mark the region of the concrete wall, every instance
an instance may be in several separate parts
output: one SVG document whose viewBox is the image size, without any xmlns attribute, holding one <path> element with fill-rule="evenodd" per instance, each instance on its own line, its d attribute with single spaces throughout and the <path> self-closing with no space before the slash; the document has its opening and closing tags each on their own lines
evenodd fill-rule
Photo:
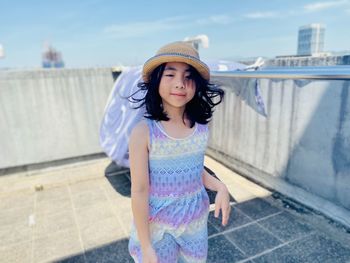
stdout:
<svg viewBox="0 0 350 263">
<path fill-rule="evenodd" d="M 277 190 L 329 215 L 350 226 L 350 114 L 349 81 L 313 81 L 302 87 L 297 86 L 293 80 L 260 80 L 262 93 L 266 106 L 268 117 L 261 116 L 237 96 L 229 85 L 225 87 L 226 95 L 225 102 L 216 109 L 211 126 L 211 132 L 209 146 L 209 154 L 235 170 L 269 188 Z"/>
<path fill-rule="evenodd" d="M 98 69 L 66 69 L 19 71 L 0 71 L 0 169 L 39 163 L 93 154 L 102 152 L 98 138 L 98 130 L 109 93 L 113 85 L 112 71 L 108 67 Z"/>
<path fill-rule="evenodd" d="M 245 176 L 267 187 L 278 191 L 316 209 L 349 226 L 350 226 L 350 117 L 349 81 L 313 81 L 300 88 L 293 80 L 280 81 L 261 80 L 260 84 L 267 111 L 268 117 L 261 116 L 237 96 L 230 85 L 225 85 L 226 94 L 225 101 L 216 109 L 211 126 L 208 154 Z M 93 155 L 103 153 L 99 143 L 99 128 L 104 108 L 113 85 L 112 69 L 98 69 L 15 71 L 0 71 L 0 172 L 10 168 Z"/>
</svg>

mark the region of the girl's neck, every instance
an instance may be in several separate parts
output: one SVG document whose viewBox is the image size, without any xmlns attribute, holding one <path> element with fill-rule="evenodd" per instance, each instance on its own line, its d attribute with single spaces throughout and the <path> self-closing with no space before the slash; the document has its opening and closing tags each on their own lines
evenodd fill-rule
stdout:
<svg viewBox="0 0 350 263">
<path fill-rule="evenodd" d="M 181 107 L 173 107 L 172 105 L 168 105 L 168 104 L 163 102 L 163 108 L 164 110 L 171 119 L 182 119 L 183 114 L 185 110 L 185 106 Z"/>
<path fill-rule="evenodd" d="M 166 113 L 170 120 L 169 121 L 173 123 L 181 123 L 183 124 L 185 120 L 185 122 L 187 127 L 186 114 L 184 117 L 184 113 L 185 107 L 178 108 L 172 107 L 167 107 L 164 105 L 165 106 L 164 109 Z"/>
</svg>

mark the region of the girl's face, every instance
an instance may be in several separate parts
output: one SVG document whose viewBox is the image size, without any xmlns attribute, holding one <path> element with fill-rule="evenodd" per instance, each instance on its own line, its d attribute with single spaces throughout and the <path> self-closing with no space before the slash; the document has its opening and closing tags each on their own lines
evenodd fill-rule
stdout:
<svg viewBox="0 0 350 263">
<path fill-rule="evenodd" d="M 190 72 L 190 68 L 188 64 L 180 62 L 170 62 L 166 63 L 162 77 L 159 86 L 159 93 L 162 99 L 163 106 L 167 107 L 171 106 L 172 107 L 180 108 L 185 106 L 194 97 L 196 88 Z"/>
</svg>

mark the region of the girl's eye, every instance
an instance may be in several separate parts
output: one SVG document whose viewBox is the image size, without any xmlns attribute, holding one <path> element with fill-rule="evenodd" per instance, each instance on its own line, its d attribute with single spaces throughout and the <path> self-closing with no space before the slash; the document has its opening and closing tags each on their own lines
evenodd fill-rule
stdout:
<svg viewBox="0 0 350 263">
<path fill-rule="evenodd" d="M 168 74 L 164 76 L 168 77 L 173 77 L 175 75 L 171 74 Z"/>
<path fill-rule="evenodd" d="M 184 77 L 187 79 L 192 79 L 192 76 L 190 75 Z"/>
</svg>

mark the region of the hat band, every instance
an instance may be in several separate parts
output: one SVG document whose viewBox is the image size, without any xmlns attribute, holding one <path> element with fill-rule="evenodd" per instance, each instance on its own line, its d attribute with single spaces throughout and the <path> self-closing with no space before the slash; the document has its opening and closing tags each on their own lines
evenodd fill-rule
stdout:
<svg viewBox="0 0 350 263">
<path fill-rule="evenodd" d="M 161 54 L 155 55 L 155 56 L 147 60 L 145 64 L 152 60 L 157 59 L 155 58 L 166 56 L 170 56 L 181 57 L 195 60 L 200 63 L 203 64 L 204 64 L 201 60 L 194 56 L 189 55 L 181 53 L 163 53 Z"/>
</svg>

